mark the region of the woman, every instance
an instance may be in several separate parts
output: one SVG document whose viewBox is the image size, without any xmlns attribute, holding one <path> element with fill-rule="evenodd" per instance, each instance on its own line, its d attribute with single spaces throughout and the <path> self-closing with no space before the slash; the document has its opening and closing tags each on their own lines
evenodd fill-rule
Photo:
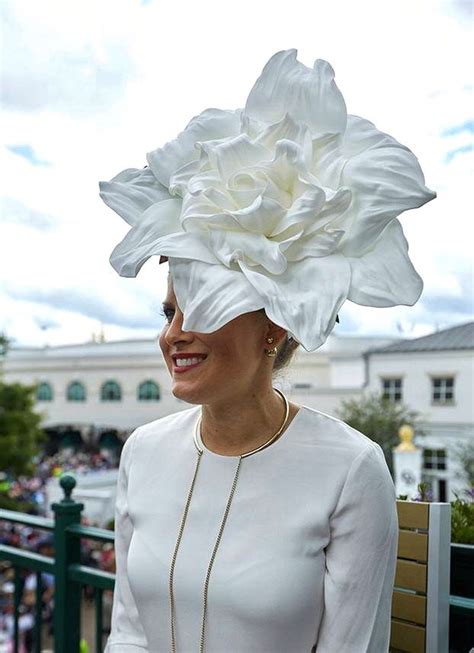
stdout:
<svg viewBox="0 0 474 653">
<path fill-rule="evenodd" d="M 321 345 L 333 328 L 344 299 L 375 306 L 416 303 L 423 285 L 407 256 L 407 244 L 395 215 L 433 199 L 414 154 L 361 118 L 347 115 L 329 63 L 317 60 L 312 71 L 296 61 L 296 50 L 277 52 L 266 65 L 241 111 L 205 110 L 175 140 L 147 155 L 149 168 L 126 170 L 100 186 L 102 199 L 133 226 L 110 259 L 121 276 L 134 276 L 152 254 L 169 263 L 168 291 L 162 307 L 166 318 L 159 343 L 171 376 L 173 395 L 194 406 L 137 428 L 124 445 L 120 463 L 116 507 L 116 576 L 111 631 L 105 653 L 180 651 L 286 653 L 382 653 L 388 650 L 398 531 L 395 490 L 380 446 L 337 419 L 306 406 L 295 405 L 273 386 L 274 375 L 300 343 L 310 352 Z"/>
</svg>

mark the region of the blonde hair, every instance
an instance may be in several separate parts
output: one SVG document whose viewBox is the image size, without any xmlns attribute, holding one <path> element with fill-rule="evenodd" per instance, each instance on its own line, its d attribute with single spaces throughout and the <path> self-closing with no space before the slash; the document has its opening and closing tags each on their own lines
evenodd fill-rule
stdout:
<svg viewBox="0 0 474 653">
<path fill-rule="evenodd" d="M 287 368 L 290 364 L 294 356 L 296 351 L 300 345 L 299 343 L 287 334 L 283 342 L 278 348 L 278 352 L 274 364 L 272 372 L 272 376 L 277 376 L 280 371 Z"/>
</svg>

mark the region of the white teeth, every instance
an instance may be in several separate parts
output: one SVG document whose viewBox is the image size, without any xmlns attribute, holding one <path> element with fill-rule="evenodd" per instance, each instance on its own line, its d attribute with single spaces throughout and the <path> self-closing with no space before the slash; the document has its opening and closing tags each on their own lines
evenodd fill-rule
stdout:
<svg viewBox="0 0 474 653">
<path fill-rule="evenodd" d="M 181 367 L 186 366 L 187 366 L 199 363 L 204 358 L 189 358 L 185 359 L 183 358 L 179 358 L 177 359 L 176 360 L 176 365 Z"/>
</svg>

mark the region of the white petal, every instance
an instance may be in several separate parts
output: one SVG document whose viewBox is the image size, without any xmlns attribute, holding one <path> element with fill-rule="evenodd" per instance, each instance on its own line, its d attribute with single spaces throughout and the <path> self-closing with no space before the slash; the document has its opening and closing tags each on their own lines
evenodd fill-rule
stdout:
<svg viewBox="0 0 474 653">
<path fill-rule="evenodd" d="M 130 230 L 124 238 L 114 249 L 110 257 L 110 261 L 115 270 L 123 277 L 135 277 L 144 263 L 153 255 L 174 256 L 178 251 L 182 258 L 184 252 L 188 252 L 194 257 L 215 264 L 216 260 L 201 239 L 194 235 L 182 232 L 179 223 L 179 216 L 181 208 L 181 200 L 171 199 L 154 205 L 144 213 L 140 222 Z"/>
<path fill-rule="evenodd" d="M 199 171 L 199 159 L 185 164 L 178 169 L 175 173 L 170 176 L 169 183 L 169 190 L 170 194 L 183 197 L 188 190 L 188 186 L 192 178 L 196 176 Z"/>
<path fill-rule="evenodd" d="M 272 152 L 268 150 L 262 145 L 253 143 L 246 134 L 241 134 L 236 137 L 231 139 L 227 139 L 214 148 L 214 152 L 216 159 L 216 163 L 222 179 L 225 183 L 235 172 L 243 172 L 247 168 L 256 164 L 263 160 L 270 160 L 272 157 Z"/>
<path fill-rule="evenodd" d="M 210 108 L 192 118 L 184 130 L 180 132 L 176 139 L 167 143 L 162 147 L 147 154 L 147 160 L 157 179 L 165 186 L 169 186 L 170 178 L 176 171 L 184 165 L 200 158 L 200 150 L 194 147 L 196 142 L 237 135 L 240 131 L 240 109 L 233 111 Z"/>
<path fill-rule="evenodd" d="M 258 196 L 251 205 L 239 210 L 231 211 L 232 216 L 243 229 L 255 233 L 263 234 L 267 236 L 271 235 L 276 225 L 286 212 L 278 202 L 266 197 Z"/>
<path fill-rule="evenodd" d="M 360 258 L 348 258 L 352 274 L 351 287 L 348 298 L 355 303 L 368 306 L 385 307 L 400 305 L 413 305 L 420 297 L 423 287 L 423 281 L 414 268 L 408 256 L 408 244 L 399 221 L 395 218 L 387 226 L 371 250 Z"/>
<path fill-rule="evenodd" d="M 139 221 L 141 214 L 153 204 L 171 198 L 167 188 L 157 181 L 149 167 L 142 169 L 129 168 L 119 173 L 108 182 L 104 181 L 99 182 L 100 196 L 104 202 L 130 225 L 134 225 Z"/>
<path fill-rule="evenodd" d="M 346 106 L 342 95 L 334 82 L 334 71 L 328 62 L 320 59 L 315 61 L 313 70 L 296 60 L 297 52 L 295 48 L 275 53 L 268 61 L 249 94 L 244 111 L 246 116 L 272 124 L 282 120 L 287 112 L 292 118 L 307 125 L 315 137 L 328 132 L 339 133 L 344 131 L 346 124 Z"/>
<path fill-rule="evenodd" d="M 325 228 L 315 233 L 309 238 L 301 238 L 293 243 L 291 247 L 286 252 L 287 261 L 298 261 L 308 257 L 322 257 L 334 254 L 337 250 L 341 239 L 344 234 L 344 230 L 332 229 Z"/>
<path fill-rule="evenodd" d="M 436 193 L 425 186 L 423 173 L 416 157 L 407 147 L 402 145 L 389 135 L 378 131 L 371 122 L 351 115 L 345 137 L 343 152 L 351 154 L 341 176 L 340 184 L 350 187 L 353 193 L 353 203 L 349 212 L 352 219 L 347 221 L 348 229 L 341 243 L 341 251 L 347 256 L 360 256 L 370 249 L 387 224 L 405 210 L 417 208 L 436 197 Z"/>
<path fill-rule="evenodd" d="M 247 280 L 240 270 L 232 270 L 221 265 L 210 265 L 200 261 L 189 261 L 174 257 L 169 259 L 169 268 L 178 305 L 184 315 L 183 330 L 205 333 L 214 332 L 241 314 L 262 309 L 264 304 L 261 297 Z"/>
<path fill-rule="evenodd" d="M 278 243 L 267 239 L 264 235 L 241 231 L 242 232 L 219 230 L 221 229 L 211 229 L 209 232 L 209 247 L 217 258 L 227 267 L 231 267 L 233 262 L 244 261 L 249 265 L 260 265 L 273 274 L 279 274 L 285 270 L 287 265 L 285 257 L 281 251 Z"/>
<path fill-rule="evenodd" d="M 263 162 L 254 167 L 255 173 L 264 174 L 281 191 L 285 191 L 288 199 L 286 203 L 288 209 L 291 205 L 294 194 L 298 195 L 306 190 L 310 186 L 320 186 L 318 179 L 312 175 L 307 167 L 303 150 L 298 144 L 292 141 L 282 139 L 277 142 L 274 155 L 272 160 L 268 162 Z"/>
<path fill-rule="evenodd" d="M 254 288 L 261 294 L 267 316 L 274 322 L 285 329 L 308 351 L 316 350 L 324 342 L 334 326 L 337 314 L 349 291 L 350 279 L 350 268 L 346 259 L 338 254 L 321 258 L 307 258 L 301 261 L 289 264 L 287 270 L 279 275 L 272 275 L 248 266 L 243 262 L 239 262 L 241 269 Z"/>
<path fill-rule="evenodd" d="M 281 220 L 271 236 L 280 234 L 285 231 L 291 226 L 298 225 L 305 234 L 310 235 L 315 231 L 321 229 L 340 215 L 350 202 L 350 192 L 348 197 L 348 192 L 344 190 L 339 191 L 327 202 L 325 190 L 317 186 L 309 188 L 305 193 L 295 200 L 292 206 Z"/>
<path fill-rule="evenodd" d="M 265 128 L 263 132 L 258 135 L 255 142 L 264 146 L 269 150 L 274 150 L 278 141 L 283 139 L 292 141 L 298 144 L 303 149 L 306 165 L 310 166 L 312 159 L 312 141 L 311 134 L 307 126 L 300 122 L 296 122 L 287 112 L 282 120 Z"/>
</svg>

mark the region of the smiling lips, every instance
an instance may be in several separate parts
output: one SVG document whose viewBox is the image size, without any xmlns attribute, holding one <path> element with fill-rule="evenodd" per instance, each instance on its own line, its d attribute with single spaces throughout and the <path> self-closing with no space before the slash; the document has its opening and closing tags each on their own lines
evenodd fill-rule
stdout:
<svg viewBox="0 0 474 653">
<path fill-rule="evenodd" d="M 180 356 L 173 356 L 174 365 L 172 370 L 177 373 L 181 373 L 189 370 L 196 367 L 204 361 L 207 356 L 195 354 L 196 355 Z"/>
</svg>

